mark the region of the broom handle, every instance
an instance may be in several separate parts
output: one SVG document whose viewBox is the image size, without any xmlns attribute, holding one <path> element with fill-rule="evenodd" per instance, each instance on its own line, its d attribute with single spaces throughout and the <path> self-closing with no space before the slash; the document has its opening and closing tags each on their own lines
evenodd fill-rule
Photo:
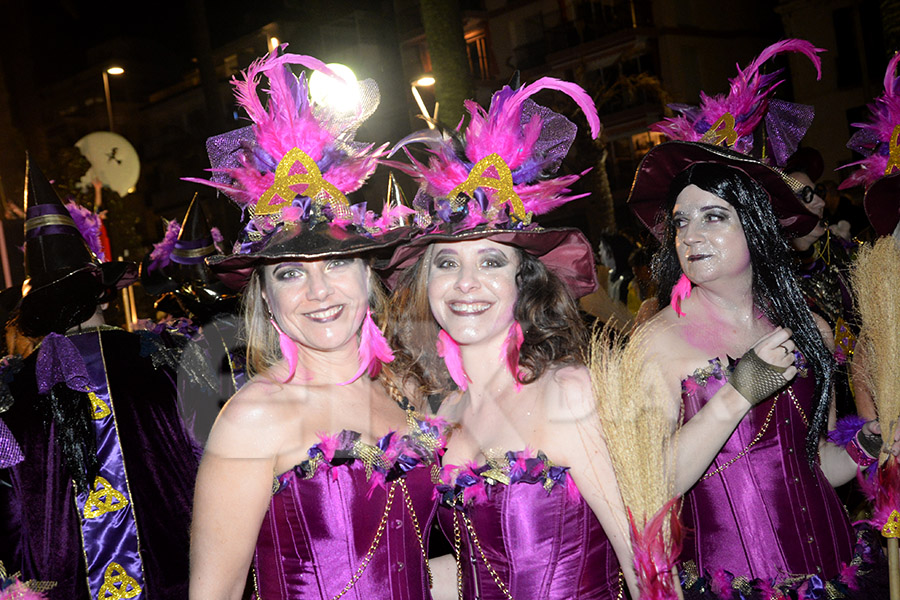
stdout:
<svg viewBox="0 0 900 600">
<path fill-rule="evenodd" d="M 888 538 L 887 540 L 889 571 L 890 600 L 900 600 L 900 547 L 898 547 L 898 538 Z"/>
</svg>

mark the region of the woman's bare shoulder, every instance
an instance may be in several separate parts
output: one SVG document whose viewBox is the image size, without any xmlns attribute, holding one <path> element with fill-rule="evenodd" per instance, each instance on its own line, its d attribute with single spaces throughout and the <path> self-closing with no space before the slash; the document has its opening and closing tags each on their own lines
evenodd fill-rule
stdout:
<svg viewBox="0 0 900 600">
<path fill-rule="evenodd" d="M 263 458 L 277 455 L 284 438 L 284 433 L 295 419 L 298 411 L 290 409 L 293 403 L 284 385 L 264 377 L 256 377 L 239 390 L 223 407 L 212 429 L 207 446 L 207 451 L 213 450 L 217 455 Z"/>
</svg>

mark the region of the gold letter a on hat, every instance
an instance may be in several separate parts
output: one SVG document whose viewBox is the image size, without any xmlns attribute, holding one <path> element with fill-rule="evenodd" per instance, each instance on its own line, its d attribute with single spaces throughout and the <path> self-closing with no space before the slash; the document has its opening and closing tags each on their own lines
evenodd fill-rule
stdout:
<svg viewBox="0 0 900 600">
<path fill-rule="evenodd" d="M 310 157 L 298 148 L 293 148 L 282 158 L 276 168 L 274 182 L 258 200 L 255 210 L 255 215 L 263 215 L 278 212 L 284 207 L 290 205 L 296 196 L 301 195 L 313 199 L 322 200 L 324 195 L 330 204 L 349 204 L 344 194 L 332 184 L 323 178 L 318 167 Z M 290 174 L 297 162 L 304 168 L 306 172 Z M 301 192 L 295 191 L 292 186 L 304 184 L 308 186 Z M 273 204 L 271 202 L 277 196 L 281 201 Z"/>
</svg>

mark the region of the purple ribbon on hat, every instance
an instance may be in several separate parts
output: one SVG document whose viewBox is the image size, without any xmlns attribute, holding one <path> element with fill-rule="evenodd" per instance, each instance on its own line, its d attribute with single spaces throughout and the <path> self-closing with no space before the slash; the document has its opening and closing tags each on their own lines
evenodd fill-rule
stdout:
<svg viewBox="0 0 900 600">
<path fill-rule="evenodd" d="M 83 392 L 89 388 L 90 381 L 84 361 L 76 347 L 68 337 L 54 333 L 50 333 L 44 339 L 41 345 L 36 363 L 36 375 L 39 394 L 48 394 L 53 386 L 59 383 L 65 383 L 71 390 Z"/>
<path fill-rule="evenodd" d="M 813 106 L 788 102 L 776 99 L 770 99 L 765 119 L 768 142 L 773 154 L 777 165 L 783 166 L 798 147 L 800 142 L 811 125 L 814 117 L 815 111 Z"/>
</svg>

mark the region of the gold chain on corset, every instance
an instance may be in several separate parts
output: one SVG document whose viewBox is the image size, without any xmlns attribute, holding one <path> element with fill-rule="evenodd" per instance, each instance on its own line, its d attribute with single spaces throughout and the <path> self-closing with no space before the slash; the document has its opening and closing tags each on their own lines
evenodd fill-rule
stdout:
<svg viewBox="0 0 900 600">
<path fill-rule="evenodd" d="M 378 548 L 388 519 L 393 500 L 396 482 L 392 482 L 388 490 L 385 508 L 371 545 L 355 573 L 346 586 L 337 595 L 333 596 L 331 600 L 338 600 L 353 588 L 365 571 Z"/>
<path fill-rule="evenodd" d="M 423 556 L 426 572 L 428 576 L 429 589 L 433 588 L 433 577 L 424 543 L 424 541 L 418 521 L 405 480 L 400 478 L 399 483 L 402 489 L 404 500 L 415 530 L 418 542 Z"/>
<path fill-rule="evenodd" d="M 792 403 L 799 413 L 802 421 L 805 426 L 808 427 L 808 422 L 807 417 L 794 393 L 792 388 L 788 387 L 787 391 L 792 400 Z"/>
<path fill-rule="evenodd" d="M 767 430 L 775 411 L 778 400 L 783 392 L 776 396 L 761 428 L 753 440 L 736 455 L 713 471 L 707 473 L 702 476 L 700 482 L 723 471 L 727 468 L 746 455 L 752 447 L 760 441 Z M 792 401 L 793 406 L 797 409 L 804 425 L 808 427 L 808 422 L 807 417 L 793 391 L 792 387 L 788 387 L 786 391 Z"/>
<path fill-rule="evenodd" d="M 760 441 L 767 430 L 775 411 L 779 399 L 781 395 L 775 396 L 775 398 L 769 411 L 761 428 L 752 441 L 737 454 L 725 463 L 713 471 L 709 472 L 702 476 L 700 480 L 702 481 L 725 470 L 727 468 L 746 455 L 753 446 Z"/>
<path fill-rule="evenodd" d="M 471 522 L 465 514 L 460 511 L 455 511 L 455 502 L 451 508 L 454 512 L 454 535 L 456 548 L 457 576 L 458 593 L 460 600 L 462 600 L 462 581 L 460 556 L 461 538 L 458 519 L 461 514 L 470 538 L 478 552 L 485 566 L 498 588 L 508 600 L 515 600 L 487 558 L 482 548 L 473 526 Z"/>
</svg>

